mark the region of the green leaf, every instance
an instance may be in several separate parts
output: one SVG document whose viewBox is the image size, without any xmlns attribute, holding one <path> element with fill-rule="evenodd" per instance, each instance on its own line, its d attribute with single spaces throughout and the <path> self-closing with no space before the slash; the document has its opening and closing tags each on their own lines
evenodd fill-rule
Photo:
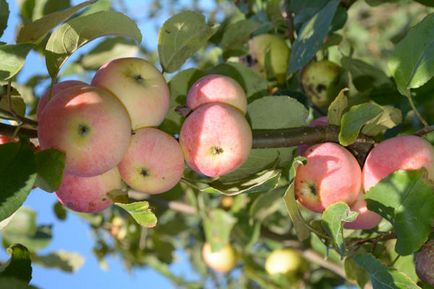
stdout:
<svg viewBox="0 0 434 289">
<path fill-rule="evenodd" d="M 173 16 L 164 23 L 159 32 L 158 41 L 158 51 L 161 65 L 165 72 L 173 72 L 180 68 L 182 64 L 198 50 L 206 45 L 209 39 L 209 38 L 217 31 L 205 22 L 205 17 L 198 12 L 190 11 L 184 11 Z"/>
<path fill-rule="evenodd" d="M 342 116 L 345 110 L 347 109 L 348 105 L 348 97 L 344 93 L 350 90 L 347 88 L 345 88 L 341 90 L 337 96 L 329 106 L 328 108 L 328 112 L 327 117 L 329 124 L 338 126 L 340 125 Z"/>
<path fill-rule="evenodd" d="M 365 125 L 365 123 L 373 119 L 382 113 L 383 109 L 380 105 L 373 103 L 363 103 L 363 104 L 352 106 L 347 112 L 343 114 L 341 121 L 341 128 L 339 134 L 339 142 L 344 146 L 350 145 L 356 141 L 357 137 L 360 132 L 361 128 Z"/>
<path fill-rule="evenodd" d="M 0 46 L 0 63 L 2 64 L 0 68 L 0 81 L 8 80 L 14 77 L 22 68 L 24 64 L 26 58 L 32 47 L 26 44 L 22 44 L 12 45 L 4 44 Z"/>
<path fill-rule="evenodd" d="M 252 33 L 256 31 L 260 27 L 260 23 L 257 22 L 251 19 L 242 19 L 242 20 L 229 24 L 225 29 L 222 39 L 220 43 L 221 48 L 225 50 L 231 49 L 232 50 L 245 44 L 249 39 Z"/>
<path fill-rule="evenodd" d="M 45 255 L 38 255 L 36 254 L 32 255 L 32 261 L 36 264 L 42 267 L 47 268 L 56 268 L 61 270 L 65 272 L 76 272 L 81 268 L 85 261 L 84 257 L 77 253 L 60 250 L 60 251 L 55 252 Z"/>
<path fill-rule="evenodd" d="M 65 153 L 61 152 L 54 149 L 48 149 L 46 150 L 40 151 L 35 155 L 36 159 L 36 170 L 38 174 L 36 181 L 36 185 L 42 189 L 47 192 L 52 192 L 56 191 L 59 187 L 61 183 L 63 177 L 65 162 Z"/>
<path fill-rule="evenodd" d="M 230 233 L 233 227 L 236 223 L 237 219 L 227 212 L 221 209 L 212 209 L 207 215 L 203 222 L 206 239 L 210 245 L 213 251 L 217 251 L 223 248 L 229 241 Z"/>
<path fill-rule="evenodd" d="M 0 280 L 0 288 L 5 289 L 11 289 L 9 288 L 18 289 L 38 289 L 37 287 L 30 285 L 23 281 L 15 278 L 7 277 L 1 277 Z"/>
<path fill-rule="evenodd" d="M 291 73 L 295 72 L 307 64 L 313 57 L 323 44 L 324 40 L 328 33 L 334 16 L 339 3 L 337 0 L 331 0 L 320 10 L 316 13 L 313 16 L 310 20 L 304 23 L 296 40 L 293 45 L 288 72 Z"/>
<path fill-rule="evenodd" d="M 322 214 L 322 223 L 331 238 L 336 246 L 337 250 L 341 255 L 345 255 L 345 249 L 343 231 L 343 222 L 351 222 L 355 220 L 358 214 L 358 213 L 351 211 L 350 207 L 346 203 L 338 202 L 327 207 L 325 211 Z"/>
<path fill-rule="evenodd" d="M 149 203 L 145 201 L 137 201 L 139 202 L 127 203 L 129 204 L 119 203 L 113 203 L 128 212 L 139 225 L 149 228 L 155 227 L 157 223 L 157 218 L 150 208 L 149 207 Z"/>
<path fill-rule="evenodd" d="M 4 269 L 0 273 L 0 278 L 14 278 L 25 282 L 28 284 L 32 278 L 32 269 L 30 256 L 29 252 L 27 248 L 20 244 L 15 244 L 7 249 L 8 253 L 12 256 L 11 257 L 8 262 L 4 265 Z"/>
<path fill-rule="evenodd" d="M 379 261 L 375 257 L 370 254 L 360 254 L 353 257 L 355 262 L 369 273 L 371 279 L 372 285 L 374 289 L 419 289 L 421 288 L 407 276 L 402 273 L 392 269 L 389 269 Z"/>
<path fill-rule="evenodd" d="M 22 97 L 18 96 L 11 96 L 10 101 L 11 99 L 11 105 L 12 109 L 17 115 L 24 116 L 25 114 L 26 105 Z M 0 108 L 9 111 L 9 101 L 7 97 L 1 97 L 0 95 Z M 3 113 L 0 112 L 0 116 L 4 116 L 5 117 L 10 118 L 10 115 Z"/>
<path fill-rule="evenodd" d="M 62 65 L 72 53 L 90 41 L 99 37 L 106 36 L 119 36 L 133 39 L 139 44 L 142 39 L 142 35 L 135 22 L 122 13 L 110 11 L 105 11 L 75 18 L 63 24 L 52 33 L 46 45 L 46 63 L 49 73 L 52 78 L 56 77 Z"/>
<path fill-rule="evenodd" d="M 31 190 L 36 178 L 36 166 L 33 152 L 29 144 L 24 142 L 18 143 L 8 143 L 0 146 L 0 199 L 0 220 L 3 220 L 8 217 L 20 207 L 27 197 Z"/>
<path fill-rule="evenodd" d="M 297 238 L 301 241 L 308 239 L 310 235 L 310 230 L 299 210 L 298 205 L 295 198 L 294 183 L 292 182 L 288 187 L 283 198 L 289 215 L 294 226 L 296 232 Z"/>
<path fill-rule="evenodd" d="M 305 107 L 295 99 L 288 96 L 267 96 L 256 100 L 248 105 L 248 115 L 251 121 L 252 127 L 254 129 L 273 129 L 288 128 L 304 126 L 307 124 L 308 113 Z"/>
<path fill-rule="evenodd" d="M 358 265 L 353 258 L 349 257 L 346 257 L 344 261 L 344 266 L 345 274 L 348 280 L 355 281 L 359 287 L 360 288 L 364 288 L 365 286 L 369 281 L 369 276 L 368 272 Z"/>
<path fill-rule="evenodd" d="M 108 11 L 112 9 L 112 0 L 96 0 L 94 4 L 90 5 L 87 9 L 82 12 L 80 16 L 83 16 L 92 14 L 103 11 Z"/>
<path fill-rule="evenodd" d="M 6 29 L 10 11 L 9 10 L 9 6 L 6 0 L 0 0 L 0 36 L 2 36 L 5 30 Z"/>
<path fill-rule="evenodd" d="M 431 232 L 434 219 L 434 196 L 433 194 L 434 186 L 427 178 L 426 172 L 424 169 L 415 171 L 397 171 L 385 178 L 367 192 L 365 197 L 369 209 L 376 212 L 391 222 L 397 237 L 397 241 L 395 249 L 398 254 L 405 256 L 417 251 L 428 239 Z"/>
<path fill-rule="evenodd" d="M 393 53 L 388 62 L 388 67 L 391 74 L 395 79 L 398 89 L 404 96 L 410 88 L 418 88 L 424 84 L 433 77 L 434 73 L 434 13 L 427 16 L 419 23 L 410 29 L 407 34 L 397 45 Z"/>
<path fill-rule="evenodd" d="M 63 10 L 54 12 L 47 15 L 30 23 L 23 25 L 18 33 L 17 39 L 17 43 L 33 43 L 37 44 L 41 42 L 46 35 L 53 29 L 60 24 L 70 18 L 76 13 L 83 8 L 93 3 L 95 1 L 86 1 L 76 6 Z"/>
<path fill-rule="evenodd" d="M 207 71 L 207 75 L 208 74 L 214 73 L 223 75 L 228 76 L 236 80 L 243 88 L 248 98 L 253 98 L 262 97 L 266 93 L 268 86 L 267 80 L 262 77 L 258 74 L 252 69 L 244 64 L 232 62 L 227 62 L 216 66 Z"/>
<path fill-rule="evenodd" d="M 53 210 L 55 215 L 58 219 L 62 221 L 66 219 L 67 217 L 67 211 L 63 205 L 59 202 L 56 202 L 53 207 Z"/>
<path fill-rule="evenodd" d="M 262 221 L 267 217 L 277 211 L 282 204 L 282 198 L 285 192 L 285 188 L 279 188 L 274 190 L 264 193 L 257 197 L 252 204 L 249 210 L 249 215 L 253 218 L 257 220 Z"/>
<path fill-rule="evenodd" d="M 382 106 L 383 111 L 378 116 L 368 121 L 364 126 L 361 132 L 366 135 L 373 136 L 377 135 L 384 132 L 386 130 L 392 128 L 396 126 L 402 122 L 402 112 L 398 109 L 392 106 Z"/>
</svg>

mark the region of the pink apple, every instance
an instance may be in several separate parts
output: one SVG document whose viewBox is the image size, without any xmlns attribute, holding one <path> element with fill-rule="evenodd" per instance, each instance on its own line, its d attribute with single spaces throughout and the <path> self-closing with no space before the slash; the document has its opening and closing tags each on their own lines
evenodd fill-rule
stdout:
<svg viewBox="0 0 434 289">
<path fill-rule="evenodd" d="M 59 82 L 53 85 L 52 92 L 52 97 L 55 97 L 55 95 L 65 90 L 70 88 L 77 87 L 77 88 L 87 86 L 87 84 L 81 81 L 73 80 L 67 80 L 65 81 Z M 49 101 L 49 91 L 47 91 L 41 98 L 38 104 L 37 109 L 37 117 L 39 120 L 39 117 L 42 111 L 45 107 Z"/>
<path fill-rule="evenodd" d="M 204 104 L 192 112 L 185 121 L 181 129 L 180 136 L 180 143 L 186 160 L 189 166 L 197 172 L 210 177 L 214 177 L 221 176 L 233 171 L 244 163 L 247 159 L 252 146 L 252 133 L 249 125 L 241 112 L 228 104 Z"/>
<path fill-rule="evenodd" d="M 89 177 L 82 177 L 66 174 L 64 176 L 61 184 L 56 193 L 57 198 L 65 207 L 78 212 L 92 213 L 101 211 L 112 205 L 112 201 L 108 195 L 109 192 L 123 189 L 123 186 L 119 172 L 116 166 L 114 168 L 100 175 Z"/>
<path fill-rule="evenodd" d="M 423 168 L 426 168 L 428 172 L 428 177 L 432 180 L 434 180 L 434 150 L 431 144 L 427 141 L 420 137 L 408 135 L 409 136 L 400 136 L 391 138 L 380 143 L 371 150 L 366 159 L 363 169 L 363 184 L 365 191 L 367 191 L 384 178 L 397 170 L 415 170 Z"/>
<path fill-rule="evenodd" d="M 313 120 L 309 125 L 308 127 L 320 127 L 327 126 L 328 124 L 328 119 L 326 116 L 322 116 Z M 303 155 L 307 149 L 308 149 L 309 145 L 304 144 L 298 146 L 298 151 L 299 155 Z"/>
<path fill-rule="evenodd" d="M 70 89 L 60 93 L 46 105 L 41 114 L 38 127 L 38 135 L 41 149 L 54 148 L 66 153 L 65 173 L 87 177 L 99 175 L 111 169 L 121 161 L 129 145 L 131 134 L 131 123 L 127 112 L 121 102 L 112 94 L 102 89 L 88 86 L 77 89 Z"/>
<path fill-rule="evenodd" d="M 0 135 L 0 146 L 1 144 L 5 144 L 7 143 L 16 141 L 16 139 L 12 137 L 3 135 Z"/>
<path fill-rule="evenodd" d="M 361 187 L 361 169 L 356 159 L 350 152 L 340 145 L 329 142 L 310 146 L 304 155 L 307 160 L 307 164 L 297 168 L 297 173 L 295 179 L 295 192 L 300 203 L 307 208 L 315 212 L 321 212 L 330 205 L 340 201 L 345 202 L 350 205 L 357 200 Z"/>
<path fill-rule="evenodd" d="M 344 227 L 348 229 L 371 229 L 377 226 L 381 222 L 382 217 L 376 213 L 372 211 L 368 210 L 366 201 L 365 201 L 363 193 L 360 193 L 358 200 L 351 206 L 351 210 L 359 213 L 356 219 L 352 222 L 344 223 Z"/>
<path fill-rule="evenodd" d="M 129 186 L 138 191 L 150 194 L 158 194 L 169 190 L 175 186 L 180 180 L 183 174 L 184 168 L 184 160 L 182 151 L 179 144 L 175 138 L 162 131 L 155 128 L 141 128 L 132 136 L 130 145 L 123 159 L 119 165 L 119 168 L 122 178 Z"/>
<path fill-rule="evenodd" d="M 162 122 L 168 112 L 169 108 L 170 95 L 168 86 L 162 74 L 150 63 L 143 59 L 139 58 L 130 57 L 128 58 L 119 58 L 111 61 L 103 65 L 96 73 L 92 81 L 92 85 L 102 87 L 110 91 L 114 94 L 122 101 L 131 117 L 132 127 L 135 130 L 142 127 L 146 127 L 159 126 Z"/>
<path fill-rule="evenodd" d="M 193 110 L 203 104 L 210 103 L 222 103 L 229 104 L 239 109 L 244 115 L 247 111 L 247 99 L 243 88 L 233 79 L 224 75 L 212 74 L 201 78 L 194 83 L 188 92 L 187 99 L 187 106 Z"/>
<path fill-rule="evenodd" d="M 230 244 L 227 244 L 220 250 L 212 252 L 210 244 L 205 243 L 202 249 L 202 256 L 206 265 L 215 271 L 222 273 L 226 273 L 230 271 L 235 267 L 238 260 L 238 256 L 235 250 Z"/>
</svg>

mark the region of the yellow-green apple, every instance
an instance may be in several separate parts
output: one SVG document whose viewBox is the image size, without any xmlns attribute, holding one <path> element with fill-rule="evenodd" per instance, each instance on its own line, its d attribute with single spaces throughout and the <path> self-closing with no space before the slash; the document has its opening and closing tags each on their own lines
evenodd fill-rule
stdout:
<svg viewBox="0 0 434 289">
<path fill-rule="evenodd" d="M 111 61 L 103 65 L 95 74 L 91 84 L 97 86 L 102 87 L 110 91 L 118 97 L 126 107 L 132 122 L 132 128 L 135 130 L 142 127 L 152 127 L 160 125 L 168 112 L 170 96 L 168 86 L 161 72 L 150 63 L 144 59 L 131 57 L 119 58 Z"/>
<path fill-rule="evenodd" d="M 416 272 L 419 278 L 423 281 L 432 286 L 434 286 L 434 240 L 430 240 L 424 244 L 420 250 L 416 253 L 415 258 Z"/>
<path fill-rule="evenodd" d="M 38 127 L 38 138 L 42 149 L 53 148 L 66 153 L 65 173 L 86 177 L 99 175 L 111 169 L 121 161 L 129 145 L 131 134 L 131 122 L 127 112 L 121 102 L 111 93 L 100 88 L 88 86 L 87 87 L 73 88 L 61 92 L 47 104 L 40 116 Z"/>
<path fill-rule="evenodd" d="M 209 243 L 205 243 L 202 249 L 202 256 L 204 261 L 207 266 L 217 272 L 226 273 L 233 269 L 236 265 L 238 260 L 238 256 L 234 248 L 230 244 L 226 244 L 222 249 L 213 252 Z"/>
<path fill-rule="evenodd" d="M 133 189 L 142 192 L 150 194 L 158 194 L 169 190 L 175 186 L 180 180 L 183 174 L 184 168 L 184 160 L 182 151 L 179 144 L 174 137 L 156 128 L 141 128 L 135 132 L 131 139 L 130 145 L 121 162 L 118 166 L 123 180 Z"/>
<path fill-rule="evenodd" d="M 56 94 L 70 88 L 77 87 L 77 88 L 86 86 L 89 85 L 81 81 L 75 80 L 65 80 L 67 81 L 62 81 L 57 83 L 53 85 L 52 90 L 52 97 L 55 97 Z M 37 117 L 39 120 L 39 114 L 40 116 L 41 112 L 45 107 L 49 101 L 49 96 L 50 94 L 48 90 L 41 98 L 38 104 L 37 109 Z"/>
<path fill-rule="evenodd" d="M 100 175 L 89 177 L 80 177 L 68 174 L 64 175 L 60 186 L 56 193 L 56 195 L 60 203 L 71 210 L 79 212 L 92 213 L 101 211 L 112 205 L 112 201 L 108 194 L 111 192 L 120 190 L 124 187 L 117 167 L 114 168 Z"/>
<path fill-rule="evenodd" d="M 358 199 L 355 203 L 350 206 L 351 210 L 358 213 L 357 218 L 353 221 L 344 223 L 344 227 L 348 229 L 371 229 L 377 226 L 381 221 L 382 217 L 376 213 L 372 211 L 368 210 L 366 202 L 364 198 L 364 194 L 361 192 Z"/>
<path fill-rule="evenodd" d="M 309 147 L 304 155 L 307 160 L 307 164 L 298 167 L 295 179 L 295 192 L 300 203 L 307 208 L 315 212 L 321 212 L 330 205 L 340 201 L 345 202 L 350 205 L 357 200 L 361 187 L 361 169 L 355 157 L 345 148 L 335 143 L 327 142 Z"/>
<path fill-rule="evenodd" d="M 363 186 L 365 191 L 367 191 L 381 180 L 397 170 L 415 170 L 423 168 L 427 170 L 429 179 L 434 180 L 434 150 L 431 144 L 422 138 L 417 136 L 408 135 L 406 136 L 399 136 L 388 139 L 375 146 L 369 153 L 364 164 L 363 171 Z"/>
<path fill-rule="evenodd" d="M 247 159 L 252 146 L 252 133 L 250 127 L 242 113 L 238 109 L 226 104 L 214 103 L 216 104 L 204 104 L 192 112 L 187 118 L 182 126 L 179 139 L 184 155 L 186 161 L 191 168 L 197 172 L 210 177 L 214 177 L 221 176 L 233 171 L 244 163 Z"/>
<path fill-rule="evenodd" d="M 271 72 L 276 78 L 279 83 L 285 83 L 289 63 L 290 53 L 290 49 L 284 39 L 276 35 L 270 34 L 262 34 L 252 38 L 249 42 L 249 51 L 252 58 L 253 66 L 251 67 L 261 74 L 268 76 L 268 72 Z"/>
<path fill-rule="evenodd" d="M 187 96 L 187 106 L 193 110 L 203 104 L 210 103 L 224 103 L 229 104 L 237 108 L 245 114 L 247 111 L 247 99 L 243 88 L 233 79 L 224 75 L 212 74 L 201 78 L 194 83 L 189 90 Z"/>
<path fill-rule="evenodd" d="M 306 94 L 314 105 L 320 108 L 327 108 L 337 95 L 341 87 L 340 86 L 341 67 L 335 63 L 328 60 L 321 60 L 323 61 L 311 62 L 301 71 L 301 83 Z"/>
<path fill-rule="evenodd" d="M 308 127 L 318 127 L 327 126 L 328 124 L 328 119 L 326 116 L 322 116 L 313 120 L 309 125 Z M 309 146 L 309 145 L 304 144 L 298 146 L 298 151 L 299 155 L 303 155 Z"/>
<path fill-rule="evenodd" d="M 287 249 L 277 249 L 272 252 L 267 258 L 265 264 L 265 269 L 268 274 L 273 275 L 277 274 L 288 275 L 293 275 L 301 269 L 303 264 L 303 260 L 299 252 L 293 249 L 285 248 Z"/>
</svg>

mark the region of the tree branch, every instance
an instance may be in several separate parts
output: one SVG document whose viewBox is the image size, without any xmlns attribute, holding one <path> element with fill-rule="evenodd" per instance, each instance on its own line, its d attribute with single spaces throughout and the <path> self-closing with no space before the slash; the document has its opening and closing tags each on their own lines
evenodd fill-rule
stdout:
<svg viewBox="0 0 434 289">
<path fill-rule="evenodd" d="M 13 136 L 17 129 L 18 129 L 18 131 L 17 135 L 20 136 L 31 138 L 37 138 L 37 130 L 32 128 L 30 128 L 23 126 L 21 127 L 0 123 L 0 135 Z"/>
</svg>

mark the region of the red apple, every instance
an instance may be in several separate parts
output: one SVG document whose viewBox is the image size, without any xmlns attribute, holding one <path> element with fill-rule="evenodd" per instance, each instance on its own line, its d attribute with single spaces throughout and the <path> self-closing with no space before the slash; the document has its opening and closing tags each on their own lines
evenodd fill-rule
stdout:
<svg viewBox="0 0 434 289">
<path fill-rule="evenodd" d="M 365 201 L 363 193 L 360 193 L 358 200 L 351 206 L 351 210 L 359 213 L 355 221 L 349 222 L 344 223 L 344 227 L 348 229 L 371 229 L 377 226 L 381 221 L 382 217 L 376 213 L 372 211 L 368 210 L 366 201 Z"/>
</svg>

